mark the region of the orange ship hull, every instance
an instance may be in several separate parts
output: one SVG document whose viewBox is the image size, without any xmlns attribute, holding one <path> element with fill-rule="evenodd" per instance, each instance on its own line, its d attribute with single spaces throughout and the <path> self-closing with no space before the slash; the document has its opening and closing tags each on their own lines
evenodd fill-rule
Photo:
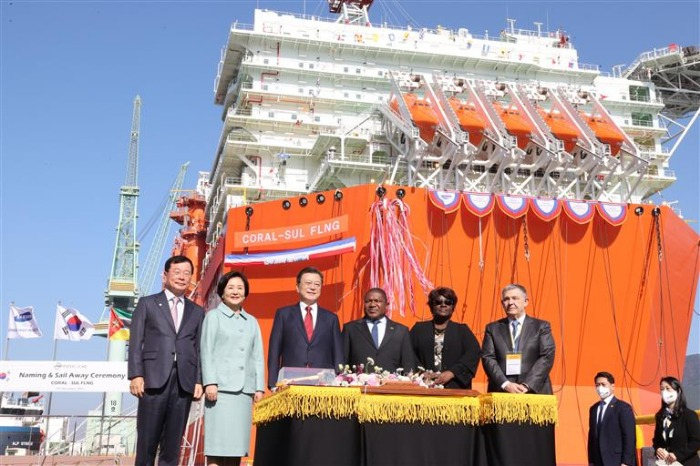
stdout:
<svg viewBox="0 0 700 466">
<path fill-rule="evenodd" d="M 585 464 L 588 407 L 597 400 L 592 380 L 595 373 L 603 369 L 616 375 L 617 395 L 633 403 L 636 413 L 654 413 L 658 408 L 658 380 L 668 374 L 682 377 L 699 269 L 698 235 L 667 207 L 660 207 L 658 216 L 652 215 L 652 206 L 645 205 L 643 215 L 634 215 L 634 206 L 626 206 L 628 214 L 621 226 L 608 223 L 600 215 L 582 223 L 562 213 L 546 222 L 531 209 L 518 217 L 508 213 L 498 204 L 479 220 L 462 199 L 459 209 L 448 213 L 431 202 L 428 190 L 407 187 L 403 201 L 410 207 L 410 231 L 415 241 L 418 262 L 434 285 L 452 287 L 460 299 L 452 319 L 468 324 L 481 341 L 486 324 L 504 316 L 499 303 L 500 288 L 513 281 L 525 285 L 530 294 L 529 314 L 550 321 L 557 346 L 555 363 L 551 375 L 554 390 L 560 401 L 559 421 L 556 427 L 557 461 L 561 464 Z M 225 233 L 212 253 L 199 285 L 201 303 L 205 304 L 215 293 L 217 277 L 231 269 L 241 270 L 250 278 L 251 292 L 244 307 L 259 319 L 265 343 L 269 336 L 276 308 L 298 301 L 294 279 L 299 269 L 312 264 L 324 273 L 324 285 L 320 305 L 336 311 L 342 324 L 362 316 L 362 297 L 369 284 L 371 221 L 369 210 L 377 200 L 375 186 L 363 185 L 344 189 L 342 200 L 334 200 L 332 192 L 325 192 L 326 203 L 317 203 L 313 194 L 305 208 L 294 200 L 286 211 L 279 200 L 255 204 L 249 219 L 243 207 L 229 210 Z M 354 237 L 355 251 L 300 262 L 265 265 L 228 266 L 225 262 L 233 254 L 250 254 L 286 251 Z M 415 311 L 393 309 L 391 318 L 408 326 L 431 317 L 425 297 L 414 277 Z M 476 390 L 486 390 L 486 378 L 481 365 L 473 384 Z M 403 265 L 383 264 L 389 271 L 406 274 Z M 386 199 L 396 199 L 396 187 L 388 187 Z"/>
<path fill-rule="evenodd" d="M 415 94 L 407 93 L 402 95 L 411 114 L 412 120 L 419 130 L 421 139 L 429 143 L 433 140 L 438 124 L 438 118 L 429 101 L 418 98 Z M 394 97 L 390 104 L 391 108 L 398 113 L 398 103 Z"/>
</svg>

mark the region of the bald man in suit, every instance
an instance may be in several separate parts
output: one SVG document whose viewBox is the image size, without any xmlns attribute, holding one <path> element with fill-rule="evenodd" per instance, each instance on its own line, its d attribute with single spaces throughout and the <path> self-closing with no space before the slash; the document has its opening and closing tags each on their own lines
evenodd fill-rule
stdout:
<svg viewBox="0 0 700 466">
<path fill-rule="evenodd" d="M 173 256 L 166 261 L 164 269 L 164 291 L 141 298 L 134 312 L 130 332 L 128 371 L 131 393 L 138 398 L 136 466 L 149 466 L 155 463 L 156 451 L 160 448 L 158 466 L 177 466 L 180 454 L 180 448 L 192 400 L 201 398 L 202 392 L 199 350 L 200 332 L 204 315 L 203 309 L 184 296 L 192 278 L 193 264 L 186 256 Z"/>
<path fill-rule="evenodd" d="M 416 368 L 415 356 L 411 344 L 410 335 L 407 327 L 391 320 L 385 316 L 388 303 L 386 293 L 381 288 L 373 288 L 366 293 L 364 299 L 364 318 L 347 323 L 343 329 L 343 341 L 347 364 L 356 366 L 361 364 L 367 366 L 367 371 L 372 372 L 377 365 L 388 372 L 396 372 L 397 368 L 402 368 L 405 374 Z M 375 363 L 368 363 L 368 357 Z"/>
<path fill-rule="evenodd" d="M 554 362 L 555 346 L 549 322 L 528 316 L 525 311 L 529 302 L 526 289 L 520 284 L 510 284 L 503 288 L 501 295 L 501 303 L 507 317 L 491 323 L 486 326 L 482 347 L 482 362 L 488 378 L 488 392 L 552 394 L 552 388 L 549 374 Z"/>
</svg>

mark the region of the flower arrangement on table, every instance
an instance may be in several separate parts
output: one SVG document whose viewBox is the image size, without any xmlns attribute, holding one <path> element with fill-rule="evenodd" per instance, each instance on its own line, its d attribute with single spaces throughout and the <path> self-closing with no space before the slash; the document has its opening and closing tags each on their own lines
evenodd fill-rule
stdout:
<svg viewBox="0 0 700 466">
<path fill-rule="evenodd" d="M 362 364 L 350 366 L 348 365 L 339 365 L 339 373 L 330 385 L 335 386 L 379 386 L 389 384 L 409 384 L 427 388 L 443 388 L 443 386 L 434 382 L 436 374 L 431 371 L 426 371 L 423 367 L 418 367 L 418 372 L 411 371 L 405 374 L 403 368 L 397 368 L 396 372 L 392 373 L 376 365 L 373 359 L 368 357 L 366 365 Z"/>
</svg>

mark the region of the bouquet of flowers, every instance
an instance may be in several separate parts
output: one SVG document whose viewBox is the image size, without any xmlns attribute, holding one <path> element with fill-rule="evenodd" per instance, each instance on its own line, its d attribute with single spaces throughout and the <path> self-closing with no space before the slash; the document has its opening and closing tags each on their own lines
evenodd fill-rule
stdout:
<svg viewBox="0 0 700 466">
<path fill-rule="evenodd" d="M 443 388 L 443 386 L 434 383 L 434 378 L 432 372 L 426 371 L 420 366 L 416 372 L 411 371 L 405 375 L 403 368 L 397 368 L 396 372 L 391 373 L 376 365 L 373 359 L 368 357 L 366 365 L 362 364 L 352 366 L 339 364 L 339 373 L 330 385 L 335 386 L 378 386 L 388 384 L 413 384 L 421 387 L 432 388 Z"/>
</svg>

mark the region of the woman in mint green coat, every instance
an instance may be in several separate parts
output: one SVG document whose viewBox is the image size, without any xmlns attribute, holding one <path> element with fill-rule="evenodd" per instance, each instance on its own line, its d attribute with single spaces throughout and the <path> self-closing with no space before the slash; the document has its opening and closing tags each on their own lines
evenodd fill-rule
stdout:
<svg viewBox="0 0 700 466">
<path fill-rule="evenodd" d="M 264 367 L 263 344 L 260 328 L 256 319 L 242 308 L 242 304 L 249 293 L 249 282 L 243 273 L 234 271 L 226 274 L 218 281 L 217 292 L 223 301 L 205 315 L 201 337 L 201 354 L 202 380 L 205 387 L 204 436 L 204 451 L 209 466 L 238 466 L 243 456 L 248 454 L 252 421 L 252 404 L 262 398 L 264 391 Z"/>
</svg>

